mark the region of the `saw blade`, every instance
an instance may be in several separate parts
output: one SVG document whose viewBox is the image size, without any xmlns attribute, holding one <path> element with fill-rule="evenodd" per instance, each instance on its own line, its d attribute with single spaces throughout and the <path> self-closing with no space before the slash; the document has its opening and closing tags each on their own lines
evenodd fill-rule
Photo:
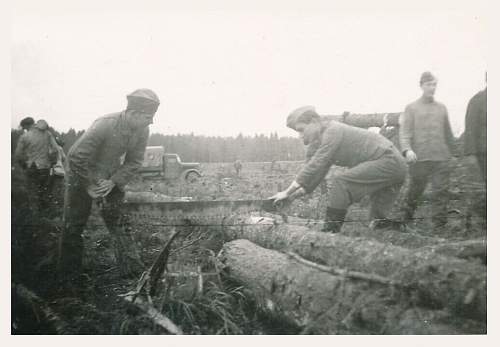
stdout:
<svg viewBox="0 0 500 347">
<path fill-rule="evenodd" d="M 249 215 L 252 213 L 261 211 L 272 212 L 276 210 L 271 200 L 237 200 L 229 201 L 216 200 L 212 201 L 182 201 L 160 202 L 125 202 L 123 205 L 123 213 L 134 221 L 139 221 L 142 223 L 147 223 L 154 224 L 158 223 L 172 225 L 184 225 L 188 219 L 190 223 L 199 224 L 220 224 L 227 217 L 234 215 Z"/>
</svg>

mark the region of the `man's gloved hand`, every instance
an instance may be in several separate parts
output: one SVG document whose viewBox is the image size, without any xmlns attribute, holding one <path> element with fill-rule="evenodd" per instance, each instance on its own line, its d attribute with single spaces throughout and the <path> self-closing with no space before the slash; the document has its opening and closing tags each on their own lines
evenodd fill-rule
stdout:
<svg viewBox="0 0 500 347">
<path fill-rule="evenodd" d="M 98 184 L 91 184 L 87 189 L 88 194 L 94 199 L 101 198 L 107 196 L 115 186 L 115 184 L 113 181 L 104 179 L 100 179 L 97 183 Z"/>
<path fill-rule="evenodd" d="M 411 150 L 407 150 L 405 153 L 405 157 L 408 163 L 411 164 L 415 163 L 417 160 L 417 155 Z"/>
</svg>

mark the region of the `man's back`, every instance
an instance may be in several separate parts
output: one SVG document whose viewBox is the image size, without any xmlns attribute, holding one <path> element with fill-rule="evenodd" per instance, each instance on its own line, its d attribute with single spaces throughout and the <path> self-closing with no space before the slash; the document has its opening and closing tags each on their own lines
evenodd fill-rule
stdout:
<svg viewBox="0 0 500 347">
<path fill-rule="evenodd" d="M 51 164 L 50 156 L 53 149 L 52 150 L 51 134 L 46 130 L 41 130 L 35 127 L 34 126 L 31 130 L 23 134 L 19 140 L 16 150 L 16 157 L 20 160 L 24 161 L 29 168 L 34 163 L 38 169 L 43 169 L 50 168 Z"/>
</svg>

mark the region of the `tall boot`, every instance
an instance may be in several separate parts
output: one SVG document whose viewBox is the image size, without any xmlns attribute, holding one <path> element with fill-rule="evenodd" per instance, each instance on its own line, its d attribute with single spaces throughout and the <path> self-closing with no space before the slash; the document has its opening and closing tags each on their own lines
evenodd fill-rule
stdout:
<svg viewBox="0 0 500 347">
<path fill-rule="evenodd" d="M 344 222 L 345 217 L 348 211 L 344 209 L 338 209 L 327 207 L 324 225 L 322 231 L 325 232 L 336 233 L 340 232 L 342 226 Z"/>
</svg>

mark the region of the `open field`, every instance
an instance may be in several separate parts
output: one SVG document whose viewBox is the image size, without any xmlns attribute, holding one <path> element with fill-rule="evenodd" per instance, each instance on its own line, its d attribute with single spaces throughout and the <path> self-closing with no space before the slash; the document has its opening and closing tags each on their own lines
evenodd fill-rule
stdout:
<svg viewBox="0 0 500 347">
<path fill-rule="evenodd" d="M 161 277 L 156 296 L 150 297 L 152 305 L 165 316 L 169 318 L 186 334 L 231 334 L 322 333 L 311 328 L 304 328 L 264 312 L 246 288 L 223 274 L 217 255 L 224 242 L 220 233 L 220 225 L 194 224 L 172 227 L 162 219 L 148 218 L 130 220 L 130 222 L 145 264 L 151 266 L 165 244 L 176 230 L 180 235 L 172 242 L 167 274 Z M 59 218 L 47 221 L 46 225 L 38 224 L 38 235 L 42 234 L 43 244 L 34 257 L 30 275 L 26 276 L 15 257 L 13 261 L 13 295 L 17 304 L 13 305 L 14 333 L 24 334 L 43 333 L 104 334 L 163 334 L 169 331 L 136 306 L 127 302 L 122 295 L 135 289 L 139 278 L 123 278 L 118 271 L 111 246 L 112 240 L 95 210 L 84 232 L 86 285 L 81 296 L 60 298 L 54 288 L 55 245 L 62 226 Z M 427 192 L 408 233 L 395 232 L 375 235 L 368 227 L 366 200 L 351 207 L 341 235 L 372 240 L 409 249 L 432 245 L 438 240 L 443 243 L 468 240 L 486 239 L 485 208 L 485 190 L 475 169 L 465 166 L 455 158 L 448 226 L 438 232 L 431 229 L 429 217 L 430 207 L 428 200 L 431 192 Z M 240 177 L 236 176 L 232 163 L 202 164 L 203 177 L 194 182 L 184 182 L 138 181 L 128 186 L 129 196 L 150 201 L 174 200 L 180 198 L 196 200 L 219 200 L 264 199 L 287 187 L 300 167 L 301 162 L 276 162 L 273 169 L 269 163 L 244 163 Z M 289 224 L 306 225 L 308 220 L 322 220 L 325 209 L 325 194 L 328 188 L 328 181 L 323 187 L 319 187 L 312 195 L 295 202 L 286 212 Z M 37 315 L 29 306 L 30 301 L 22 295 L 21 283 L 38 294 L 42 303 Z M 460 321 L 454 329 L 460 333 L 484 333 L 483 322 L 473 323 Z M 334 331 L 340 334 L 374 333 L 351 326 Z M 470 214 L 470 227 L 466 228 L 466 214 Z M 54 315 L 39 314 L 49 308 Z M 19 231 L 22 227 L 13 225 L 13 232 Z M 279 224 L 282 217 L 274 216 Z M 397 216 L 397 205 L 392 214 Z M 476 258 L 470 262 L 481 263 Z M 13 258 L 17 249 L 13 246 Z"/>
</svg>

